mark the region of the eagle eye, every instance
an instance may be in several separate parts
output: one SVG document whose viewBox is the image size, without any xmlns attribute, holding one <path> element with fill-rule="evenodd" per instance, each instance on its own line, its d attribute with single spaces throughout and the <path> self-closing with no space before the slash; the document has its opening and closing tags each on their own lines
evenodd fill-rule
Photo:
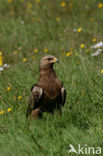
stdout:
<svg viewBox="0 0 103 156">
<path fill-rule="evenodd" d="M 51 61 L 52 59 L 53 58 L 48 58 L 48 61 Z"/>
</svg>

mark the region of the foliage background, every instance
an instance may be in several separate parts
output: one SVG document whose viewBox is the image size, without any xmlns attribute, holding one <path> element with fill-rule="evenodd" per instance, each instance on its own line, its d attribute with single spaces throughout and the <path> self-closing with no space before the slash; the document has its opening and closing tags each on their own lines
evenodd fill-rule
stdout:
<svg viewBox="0 0 103 156">
<path fill-rule="evenodd" d="M 23 156 L 34 155 L 39 156 L 43 155 L 54 156 L 59 156 L 76 155 L 72 153 L 68 155 L 69 143 L 77 147 L 77 144 L 85 145 L 103 148 L 103 87 L 103 54 L 92 58 L 91 54 L 95 51 L 90 49 L 90 46 L 103 40 L 103 0 L 68 0 L 64 1 L 58 0 L 46 1 L 48 0 L 0 0 L 0 48 L 3 64 L 10 64 L 10 68 L 1 72 L 0 73 L 0 155 L 3 156 L 15 155 Z M 28 97 L 30 93 L 30 88 L 32 84 L 37 82 L 39 75 L 39 71 L 38 69 L 39 63 L 42 57 L 47 54 L 51 54 L 57 56 L 61 62 L 55 65 L 55 69 L 58 76 L 63 82 L 67 92 L 67 98 L 65 107 L 63 109 L 63 114 L 61 118 L 57 114 L 53 115 L 45 113 L 42 119 L 30 121 L 26 119 L 25 114 L 26 114 Z"/>
</svg>

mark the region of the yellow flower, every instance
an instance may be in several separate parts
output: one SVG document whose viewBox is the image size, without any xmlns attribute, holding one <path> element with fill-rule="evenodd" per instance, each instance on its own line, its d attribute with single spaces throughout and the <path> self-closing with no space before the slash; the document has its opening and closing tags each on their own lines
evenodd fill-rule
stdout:
<svg viewBox="0 0 103 156">
<path fill-rule="evenodd" d="M 2 53 L 0 50 L 0 55 L 1 57 Z"/>
<path fill-rule="evenodd" d="M 96 38 L 93 38 L 92 41 L 95 42 L 96 42 Z"/>
<path fill-rule="evenodd" d="M 103 7 L 103 3 L 99 3 L 98 6 L 98 8 L 102 8 Z"/>
<path fill-rule="evenodd" d="M 71 52 L 67 52 L 67 56 L 68 56 L 72 55 L 73 51 L 69 51 Z"/>
<path fill-rule="evenodd" d="M 35 53 L 38 53 L 38 49 L 37 48 L 33 50 Z"/>
<path fill-rule="evenodd" d="M 56 20 L 59 21 L 60 21 L 60 17 L 56 17 Z"/>
<path fill-rule="evenodd" d="M 25 62 L 27 61 L 27 58 L 23 58 L 22 61 Z"/>
<path fill-rule="evenodd" d="M 0 59 L 0 66 L 4 65 L 3 64 L 3 59 L 1 54 Z"/>
<path fill-rule="evenodd" d="M 12 52 L 14 53 L 12 54 L 17 54 L 18 52 L 18 50 L 16 50 Z"/>
<path fill-rule="evenodd" d="M 3 64 L 1 60 L 0 62 L 0 66 L 4 65 Z"/>
<path fill-rule="evenodd" d="M 12 3 L 12 0 L 8 0 L 9 3 Z"/>
<path fill-rule="evenodd" d="M 0 56 L 0 60 L 2 60 L 2 56 Z"/>
<path fill-rule="evenodd" d="M 87 50 L 86 48 L 86 53 L 89 53 L 90 51 L 89 47 Z"/>
<path fill-rule="evenodd" d="M 94 22 L 95 18 L 93 16 L 90 20 L 93 22 Z"/>
<path fill-rule="evenodd" d="M 16 99 L 21 100 L 22 98 L 22 96 L 18 96 L 18 98 Z"/>
<path fill-rule="evenodd" d="M 40 22 L 41 19 L 40 18 L 36 18 L 38 19 L 36 20 Z"/>
<path fill-rule="evenodd" d="M 48 52 L 48 49 L 46 48 L 45 47 L 44 52 Z"/>
<path fill-rule="evenodd" d="M 85 48 L 85 45 L 83 44 L 80 45 L 81 48 Z"/>
<path fill-rule="evenodd" d="M 101 71 L 102 75 L 103 73 L 103 68 Z"/>
<path fill-rule="evenodd" d="M 10 91 L 11 89 L 10 85 L 7 89 L 7 91 Z"/>
<path fill-rule="evenodd" d="M 28 3 L 28 8 L 32 8 L 32 4 L 30 3 Z"/>
<path fill-rule="evenodd" d="M 36 3 L 40 3 L 40 0 L 36 0 Z"/>
<path fill-rule="evenodd" d="M 4 114 L 4 110 L 2 110 L 1 109 L 0 114 Z"/>
<path fill-rule="evenodd" d="M 67 52 L 67 56 L 70 56 L 70 52 Z"/>
<path fill-rule="evenodd" d="M 10 108 L 7 109 L 8 113 L 9 112 L 13 110 Z"/>
<path fill-rule="evenodd" d="M 82 30 L 82 28 L 78 28 L 78 30 L 76 31 L 81 32 Z"/>
<path fill-rule="evenodd" d="M 62 2 L 61 5 L 61 7 L 65 7 L 66 6 L 66 2 Z"/>
</svg>

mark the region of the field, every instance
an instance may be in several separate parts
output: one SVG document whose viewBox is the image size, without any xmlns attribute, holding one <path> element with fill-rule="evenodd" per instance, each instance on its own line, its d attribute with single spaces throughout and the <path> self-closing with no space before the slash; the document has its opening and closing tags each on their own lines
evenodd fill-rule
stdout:
<svg viewBox="0 0 103 156">
<path fill-rule="evenodd" d="M 75 153 L 68 153 L 70 143 L 77 149 L 78 143 L 85 148 L 85 144 L 89 147 L 101 147 L 103 150 L 103 56 L 102 52 L 97 56 L 91 56 L 98 49 L 91 49 L 90 47 L 103 40 L 103 0 L 64 0 L 66 1 L 58 0 L 54 0 L 50 1 L 44 0 L 0 0 L 0 64 L 1 68 L 5 64 L 11 65 L 10 67 L 0 72 L 0 156 L 69 156 L 67 155 L 75 156 Z M 39 63 L 42 57 L 49 54 L 51 54 L 59 58 L 59 64 L 55 64 L 54 67 L 59 79 L 62 80 L 67 92 L 67 97 L 65 106 L 63 108 L 62 118 L 55 112 L 54 116 L 45 112 L 42 119 L 35 119 L 31 121 L 26 118 L 27 104 L 31 86 L 38 81 L 39 75 Z"/>
</svg>

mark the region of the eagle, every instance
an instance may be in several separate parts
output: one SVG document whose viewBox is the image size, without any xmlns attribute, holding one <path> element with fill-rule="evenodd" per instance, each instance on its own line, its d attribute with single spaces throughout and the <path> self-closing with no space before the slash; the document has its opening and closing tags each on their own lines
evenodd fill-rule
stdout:
<svg viewBox="0 0 103 156">
<path fill-rule="evenodd" d="M 59 61 L 55 56 L 49 55 L 47 55 L 43 57 L 40 63 L 40 67 L 39 68 L 40 74 L 38 83 L 33 85 L 31 88 L 31 92 L 29 98 L 28 107 L 26 117 L 30 116 L 31 119 L 36 118 L 42 117 L 42 116 L 44 112 L 48 112 L 54 114 L 54 111 L 57 110 L 59 114 L 62 114 L 62 110 L 61 107 L 64 106 L 66 99 L 66 90 L 63 86 L 62 82 L 58 79 L 56 74 L 53 68 L 54 63 L 59 62 Z"/>
</svg>

